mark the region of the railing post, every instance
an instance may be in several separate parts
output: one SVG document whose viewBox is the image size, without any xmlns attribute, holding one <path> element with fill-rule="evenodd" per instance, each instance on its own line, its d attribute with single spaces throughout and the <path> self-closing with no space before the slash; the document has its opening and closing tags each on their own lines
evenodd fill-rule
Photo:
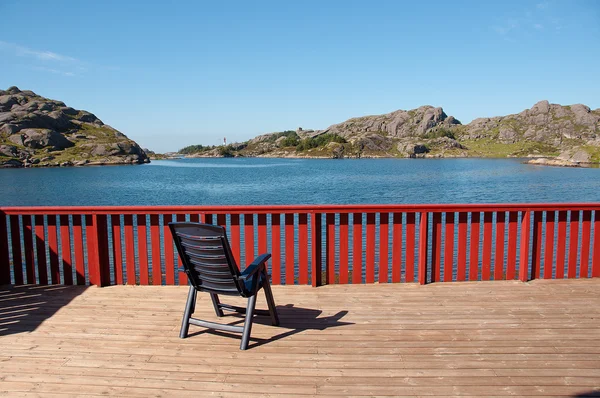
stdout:
<svg viewBox="0 0 600 398">
<path fill-rule="evenodd" d="M 44 215 L 35 215 L 34 220 L 35 220 L 34 235 L 35 242 L 34 246 L 37 253 L 37 263 L 36 270 L 38 277 L 38 283 L 41 285 L 48 285 L 48 277 L 45 247 L 46 241 L 45 243 L 44 224 Z"/>
<path fill-rule="evenodd" d="M 541 252 L 543 244 L 542 239 L 542 235 L 543 213 L 546 213 L 546 211 L 539 210 L 541 211 L 534 211 L 533 216 L 533 222 L 532 245 L 532 256 L 531 275 L 530 280 L 537 279 L 541 276 Z M 573 251 L 576 252 L 577 248 Z"/>
<path fill-rule="evenodd" d="M 325 272 L 325 284 L 335 284 L 335 213 L 327 213 L 325 216 L 325 225 L 326 245 L 325 255 L 326 259 Z"/>
<path fill-rule="evenodd" d="M 592 278 L 600 277 L 600 209 L 596 209 L 594 212 L 594 238 L 592 260 Z"/>
<path fill-rule="evenodd" d="M 311 241 L 312 251 L 311 255 L 312 259 L 311 263 L 312 285 L 313 287 L 322 286 L 322 226 L 321 213 L 311 213 Z"/>
<path fill-rule="evenodd" d="M 9 252 L 8 243 L 8 238 L 6 218 L 6 214 L 0 211 L 0 285 L 10 284 L 11 281 L 10 276 Z"/>
<path fill-rule="evenodd" d="M 152 285 L 162 285 L 161 259 L 161 246 L 159 224 L 159 215 L 153 214 L 150 218 L 151 240 L 152 252 Z"/>
<path fill-rule="evenodd" d="M 427 283 L 427 266 L 428 232 L 428 220 L 426 211 L 420 214 L 419 235 L 418 265 L 418 279 L 420 284 L 423 285 Z"/>
<path fill-rule="evenodd" d="M 94 214 L 86 216 L 86 227 L 88 254 L 89 278 L 91 284 L 99 286 L 106 286 L 110 284 L 110 274 L 109 251 L 107 227 L 107 215 L 102 215 Z"/>
<path fill-rule="evenodd" d="M 295 281 L 294 253 L 295 251 L 295 218 L 293 213 L 287 213 L 284 215 L 285 235 L 285 285 L 294 285 Z"/>
<path fill-rule="evenodd" d="M 529 278 L 528 279 L 530 265 L 529 260 L 529 249 L 531 225 L 530 218 L 530 211 L 524 211 L 522 214 L 520 244 L 520 251 L 519 274 L 519 280 L 522 282 L 527 282 Z"/>
</svg>

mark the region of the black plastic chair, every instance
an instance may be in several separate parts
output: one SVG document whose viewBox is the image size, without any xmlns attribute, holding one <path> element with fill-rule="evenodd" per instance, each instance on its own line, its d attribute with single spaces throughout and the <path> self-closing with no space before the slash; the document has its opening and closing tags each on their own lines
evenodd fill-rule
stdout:
<svg viewBox="0 0 600 398">
<path fill-rule="evenodd" d="M 254 314 L 261 315 L 270 315 L 273 326 L 279 326 L 279 320 L 275 305 L 265 264 L 271 255 L 267 253 L 259 256 L 240 273 L 230 248 L 224 227 L 219 226 L 188 222 L 174 222 L 169 224 L 170 229 L 183 264 L 183 270 L 187 275 L 190 287 L 179 338 L 187 338 L 190 324 L 217 330 L 242 333 L 240 349 L 245 350 L 248 346 Z M 243 326 L 223 324 L 201 320 L 192 317 L 195 310 L 196 296 L 198 291 L 206 292 L 210 294 L 216 315 L 221 318 L 224 314 L 223 310 L 245 314 L 245 321 Z M 239 296 L 248 298 L 247 308 L 243 308 L 220 303 L 218 295 Z M 256 296 L 261 287 L 265 292 L 269 310 L 255 310 Z"/>
</svg>

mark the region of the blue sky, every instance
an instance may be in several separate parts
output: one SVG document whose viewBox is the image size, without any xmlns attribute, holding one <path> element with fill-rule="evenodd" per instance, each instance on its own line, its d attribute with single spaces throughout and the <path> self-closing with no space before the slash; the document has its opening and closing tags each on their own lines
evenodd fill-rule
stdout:
<svg viewBox="0 0 600 398">
<path fill-rule="evenodd" d="M 412 109 L 425 104 L 444 107 L 445 112 L 466 123 L 477 117 L 517 113 L 543 99 L 562 104 L 584 103 L 594 109 L 600 107 L 600 1 L 421 1 L 230 1 L 212 2 L 190 1 L 36 1 L 0 0 L 3 34 L 0 38 L 0 89 L 14 85 L 95 113 L 98 117 L 146 147 L 159 152 L 173 151 L 191 144 L 218 145 L 225 135 L 229 142 L 246 140 L 260 134 L 300 127 L 320 129 L 355 116 L 386 113 L 399 109 Z"/>
</svg>

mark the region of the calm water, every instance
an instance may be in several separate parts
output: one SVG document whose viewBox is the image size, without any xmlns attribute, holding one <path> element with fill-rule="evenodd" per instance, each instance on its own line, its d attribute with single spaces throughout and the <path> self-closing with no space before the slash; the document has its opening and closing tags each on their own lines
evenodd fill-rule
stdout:
<svg viewBox="0 0 600 398">
<path fill-rule="evenodd" d="M 519 159 L 371 159 L 349 160 L 279 159 L 241 159 L 188 159 L 165 161 L 155 161 L 148 165 L 72 168 L 26 169 L 0 169 L 0 205 L 188 205 L 281 204 L 433 203 L 508 203 L 531 202 L 600 202 L 600 169 L 555 168 L 522 164 Z"/>
</svg>

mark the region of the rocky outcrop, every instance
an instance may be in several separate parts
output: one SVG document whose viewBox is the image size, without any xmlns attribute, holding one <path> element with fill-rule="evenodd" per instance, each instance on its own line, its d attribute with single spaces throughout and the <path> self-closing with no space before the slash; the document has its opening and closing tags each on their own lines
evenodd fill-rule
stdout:
<svg viewBox="0 0 600 398">
<path fill-rule="evenodd" d="M 584 164 L 591 163 L 592 161 L 590 154 L 585 150 L 581 148 L 575 148 L 567 150 L 560 153 L 557 157 L 557 159 L 579 164 Z"/>
<path fill-rule="evenodd" d="M 590 155 L 586 150 L 579 148 L 574 148 L 561 152 L 556 158 L 544 158 L 546 157 L 531 159 L 525 163 L 533 164 L 554 166 L 573 167 L 589 167 L 593 162 Z"/>
<path fill-rule="evenodd" d="M 580 164 L 556 158 L 547 158 L 543 157 L 531 159 L 524 163 L 538 165 L 548 166 L 567 167 L 585 167 Z"/>
<path fill-rule="evenodd" d="M 423 106 L 413 110 L 399 110 L 388 114 L 353 118 L 341 123 L 333 125 L 324 130 L 305 130 L 300 128 L 295 131 L 289 131 L 260 135 L 248 141 L 246 147 L 234 151 L 235 155 L 244 156 L 279 156 L 340 158 L 381 157 L 427 157 L 432 149 L 437 154 L 441 152 L 451 155 L 453 149 L 466 149 L 454 140 L 451 130 L 453 126 L 461 126 L 456 118 L 446 115 L 441 107 Z M 333 135 L 340 138 L 345 142 L 330 143 L 318 148 L 302 149 L 302 141 Z M 210 156 L 216 151 L 206 151 L 197 156 Z"/>
<path fill-rule="evenodd" d="M 589 167 L 598 162 L 594 162 L 589 152 L 581 148 L 573 148 L 562 152 L 557 156 L 553 158 L 547 158 L 545 157 L 530 159 L 526 163 L 532 164 L 554 166 L 571 167 Z"/>
<path fill-rule="evenodd" d="M 47 129 L 40 129 L 28 128 L 19 131 L 16 133 L 9 136 L 8 140 L 18 145 L 28 147 L 34 149 L 50 148 L 53 150 L 61 150 L 75 146 L 73 142 L 69 140 L 63 135 L 55 131 Z"/>
<path fill-rule="evenodd" d="M 346 138 L 350 138 L 371 133 L 375 133 L 392 138 L 423 137 L 431 130 L 437 127 L 450 127 L 461 123 L 452 116 L 448 117 L 444 112 L 442 108 L 435 108 L 431 106 L 423 106 L 416 109 L 407 111 L 401 110 L 382 115 L 353 118 L 341 123 L 332 125 L 322 133 L 334 133 Z"/>
<path fill-rule="evenodd" d="M 497 117 L 476 119 L 457 130 L 457 139 L 465 141 L 485 141 L 517 148 L 513 156 L 545 156 L 548 160 L 532 160 L 528 163 L 573 166 L 600 162 L 600 109 L 592 110 L 587 106 L 580 104 L 566 106 L 551 104 L 547 101 L 540 101 L 531 108 L 516 114 Z"/>
<path fill-rule="evenodd" d="M 44 98 L 29 90 L 22 91 L 15 87 L 11 87 L 7 90 L 0 90 L 0 167 L 22 167 L 63 166 L 97 164 L 132 164 L 149 162 L 148 156 L 137 144 L 115 129 L 105 124 L 92 113 L 67 107 L 63 102 Z"/>
<path fill-rule="evenodd" d="M 550 160 L 531 160 L 539 164 L 583 165 L 600 162 L 600 109 L 592 110 L 588 107 L 580 104 L 565 106 L 540 101 L 531 108 L 512 115 L 476 119 L 464 126 L 454 116 L 448 116 L 440 107 L 424 106 L 411 110 L 400 110 L 382 115 L 358 117 L 331 126 L 324 130 L 309 130 L 299 129 L 261 135 L 241 144 L 207 148 L 191 156 L 211 157 L 216 156 L 308 157 L 332 158 L 363 157 L 529 157 L 545 158 Z M 310 141 L 318 141 L 316 148 Z"/>
<path fill-rule="evenodd" d="M 396 156 L 411 157 L 502 156 L 554 155 L 560 153 L 563 160 L 576 163 L 597 162 L 600 152 L 600 110 L 592 110 L 584 105 L 561 106 L 544 101 L 540 101 L 531 108 L 517 114 L 498 117 L 476 119 L 464 126 L 455 118 L 444 113 L 443 109 L 426 106 L 407 111 L 401 110 L 382 115 L 354 118 L 331 126 L 322 133 L 336 133 L 351 142 L 380 153 L 390 153 L 390 148 L 395 146 L 397 150 Z M 566 150 L 573 155 L 564 154 Z M 570 158 L 576 154 L 575 160 Z"/>
<path fill-rule="evenodd" d="M 542 142 L 559 148 L 564 147 L 572 147 L 575 140 L 579 144 L 600 145 L 600 110 L 592 111 L 589 107 L 579 104 L 568 106 L 563 106 L 556 104 L 551 104 L 547 101 L 540 101 L 531 108 L 518 114 L 496 117 L 475 119 L 463 128 L 461 138 L 470 139 L 493 138 L 502 143 L 513 143 L 521 141 L 531 141 Z"/>
<path fill-rule="evenodd" d="M 397 149 L 400 154 L 404 157 L 416 158 L 420 157 L 424 157 L 430 151 L 429 147 L 422 143 L 418 143 L 408 142 L 404 141 L 397 144 Z"/>
</svg>

